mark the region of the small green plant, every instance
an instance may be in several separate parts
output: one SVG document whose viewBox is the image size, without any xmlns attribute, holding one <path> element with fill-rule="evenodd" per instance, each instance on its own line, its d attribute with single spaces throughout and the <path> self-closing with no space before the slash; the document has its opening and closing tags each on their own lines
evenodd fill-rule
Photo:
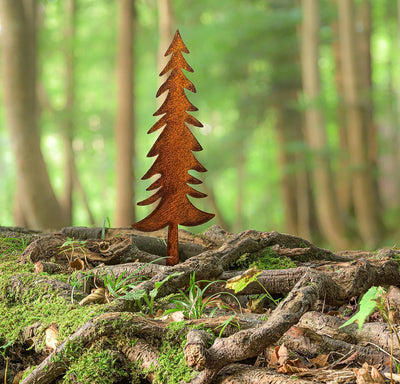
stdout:
<svg viewBox="0 0 400 384">
<path fill-rule="evenodd" d="M 359 322 L 358 323 L 359 330 L 361 330 L 363 325 L 365 321 L 368 317 L 377 307 L 379 308 L 377 300 L 382 296 L 385 291 L 382 287 L 371 287 L 364 295 L 361 300 L 359 304 L 359 311 L 343 324 L 339 328 L 347 326 L 355 322 Z"/>
<path fill-rule="evenodd" d="M 223 333 L 228 325 L 230 325 L 230 324 L 234 326 L 240 331 L 241 329 L 240 323 L 235 319 L 235 315 L 233 315 L 223 322 L 223 323 L 216 327 L 216 329 L 221 328 L 219 335 L 220 339 L 222 337 Z"/>
<path fill-rule="evenodd" d="M 124 277 L 127 272 L 125 271 L 117 277 L 115 275 L 111 270 L 104 278 L 104 285 L 108 292 L 113 296 L 117 298 L 121 298 L 125 294 L 126 294 L 129 289 L 135 289 L 136 285 L 145 279 L 146 277 L 138 276 L 136 271 L 128 276 Z M 134 284 L 129 283 L 134 277 L 136 280 Z"/>
<path fill-rule="evenodd" d="M 105 237 L 106 223 L 108 224 L 108 228 L 112 227 L 111 226 L 109 217 L 105 217 L 103 220 L 101 235 L 101 239 L 104 240 Z"/>
<path fill-rule="evenodd" d="M 67 255 L 69 254 L 71 255 L 77 251 L 81 251 L 83 254 L 85 258 L 86 263 L 87 263 L 85 246 L 87 242 L 86 240 L 74 240 L 71 238 L 67 237 L 67 240 L 58 248 L 60 249 L 59 254 L 64 254 L 66 257 L 69 263 L 73 260 Z"/>
<path fill-rule="evenodd" d="M 183 272 L 176 272 L 168 276 L 160 282 L 155 282 L 155 288 L 148 293 L 142 289 L 134 289 L 128 292 L 124 295 L 119 297 L 119 299 L 130 300 L 135 301 L 137 305 L 141 312 L 144 312 L 143 307 L 143 301 L 147 306 L 149 310 L 149 315 L 154 316 L 155 311 L 154 310 L 154 301 L 157 295 L 158 295 L 158 291 L 161 287 L 164 284 L 173 277 L 180 275 Z"/>
<path fill-rule="evenodd" d="M 95 275 L 91 270 L 90 272 L 84 275 L 71 284 L 72 288 L 71 293 L 71 303 L 74 303 L 74 293 L 77 288 L 82 284 L 85 286 L 87 280 L 92 277 L 95 277 Z"/>
<path fill-rule="evenodd" d="M 208 297 L 205 295 L 208 288 L 212 285 L 221 281 L 213 281 L 211 282 L 203 280 L 196 282 L 195 273 L 190 276 L 189 286 L 186 292 L 180 290 L 180 292 L 172 297 L 170 301 L 175 304 L 175 308 L 169 309 L 163 313 L 164 315 L 178 311 L 182 311 L 187 318 L 192 319 L 197 319 L 202 317 L 205 315 L 205 311 L 208 306 L 215 305 L 215 308 L 211 311 L 210 316 L 211 318 L 219 307 L 220 308 L 231 309 L 226 305 L 220 305 L 220 301 L 218 299 L 222 293 L 215 293 Z M 235 299 L 238 303 L 240 309 L 240 303 L 234 295 L 224 292 L 223 294 L 229 295 Z M 204 288 L 200 288 L 199 283 L 207 283 Z"/>
<path fill-rule="evenodd" d="M 360 302 L 359 307 L 359 311 L 343 324 L 339 328 L 347 326 L 357 321 L 359 329 L 360 331 L 365 321 L 372 312 L 377 309 L 382 317 L 387 323 L 389 326 L 391 334 L 391 354 L 390 352 L 391 366 L 395 365 L 398 373 L 400 365 L 398 359 L 394 358 L 393 353 L 393 334 L 396 337 L 398 345 L 400 345 L 400 338 L 396 328 L 390 319 L 389 314 L 389 305 L 386 298 L 384 297 L 385 289 L 381 287 L 375 287 L 373 286 L 365 293 Z M 391 376 L 391 383 L 393 380 Z M 391 375 L 392 371 L 390 371 Z"/>
<path fill-rule="evenodd" d="M 277 306 L 279 304 L 279 300 L 274 299 L 264 286 L 260 282 L 257 278 L 262 272 L 255 267 L 253 267 L 247 271 L 240 276 L 231 279 L 226 282 L 226 287 L 232 289 L 237 293 L 243 290 L 248 285 L 253 282 L 257 282 L 262 288 L 266 292 L 261 295 L 256 299 L 260 301 L 267 297 L 271 301 Z"/>
<path fill-rule="evenodd" d="M 68 252 L 73 252 L 78 249 L 84 252 L 84 246 L 86 245 L 87 241 L 85 240 L 75 240 L 71 238 L 67 237 L 67 239 L 60 247 L 60 254 Z"/>
</svg>

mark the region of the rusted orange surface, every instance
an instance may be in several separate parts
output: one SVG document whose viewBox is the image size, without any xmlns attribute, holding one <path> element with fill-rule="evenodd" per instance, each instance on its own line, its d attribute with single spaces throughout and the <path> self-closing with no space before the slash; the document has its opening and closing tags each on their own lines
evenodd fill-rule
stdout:
<svg viewBox="0 0 400 384">
<path fill-rule="evenodd" d="M 203 198 L 207 195 L 194 189 L 190 184 L 201 184 L 201 180 L 187 173 L 191 170 L 202 172 L 207 171 L 194 156 L 193 151 L 201 151 L 202 148 L 186 124 L 203 127 L 199 121 L 187 112 L 199 110 L 186 98 L 184 88 L 196 93 L 195 86 L 183 74 L 182 69 L 193 72 L 181 53 L 190 53 L 181 38 L 179 31 L 177 31 L 170 46 L 164 56 L 172 55 L 169 62 L 160 74 L 160 76 L 170 72 L 168 79 L 161 85 L 157 93 L 157 97 L 168 91 L 167 97 L 159 109 L 155 112 L 153 116 L 162 116 L 152 127 L 148 133 L 163 129 L 147 156 L 152 157 L 157 156 L 153 164 L 142 179 L 146 179 L 159 174 L 159 178 L 146 189 L 157 191 L 151 196 L 137 204 L 142 206 L 151 204 L 159 200 L 157 207 L 144 219 L 132 225 L 136 229 L 142 231 L 155 231 L 168 226 L 167 258 L 167 265 L 174 265 L 179 262 L 178 253 L 178 225 L 193 226 L 203 224 L 215 216 L 200 210 L 189 201 L 188 196 L 196 198 Z"/>
</svg>

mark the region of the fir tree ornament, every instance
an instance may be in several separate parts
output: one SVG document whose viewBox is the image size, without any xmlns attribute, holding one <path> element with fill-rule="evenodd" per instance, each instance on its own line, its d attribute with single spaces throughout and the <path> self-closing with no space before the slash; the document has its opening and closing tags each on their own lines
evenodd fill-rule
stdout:
<svg viewBox="0 0 400 384">
<path fill-rule="evenodd" d="M 158 190 L 151 196 L 137 204 L 141 206 L 148 205 L 160 200 L 157 207 L 144 219 L 132 225 L 135 229 L 146 232 L 159 230 L 168 226 L 167 257 L 166 265 L 175 265 L 179 262 L 178 253 L 178 225 L 193 226 L 202 224 L 213 218 L 214 214 L 207 213 L 198 209 L 189 201 L 188 196 L 196 198 L 203 198 L 207 195 L 194 189 L 188 184 L 202 184 L 201 180 L 189 174 L 190 170 L 205 172 L 206 170 L 194 156 L 193 151 L 201 151 L 202 148 L 186 124 L 200 127 L 204 126 L 186 111 L 198 110 L 187 98 L 184 90 L 187 89 L 194 93 L 196 92 L 195 86 L 183 74 L 182 69 L 193 72 L 181 53 L 190 53 L 181 38 L 179 31 L 177 30 L 170 46 L 164 56 L 172 56 L 160 75 L 170 72 L 168 79 L 161 85 L 157 93 L 156 98 L 168 91 L 167 97 L 159 109 L 155 112 L 153 116 L 162 116 L 152 127 L 148 132 L 149 134 L 162 128 L 162 131 L 147 156 L 152 157 L 157 156 L 153 164 L 142 179 L 147 179 L 157 174 L 161 176 L 146 189 L 150 190 Z"/>
</svg>

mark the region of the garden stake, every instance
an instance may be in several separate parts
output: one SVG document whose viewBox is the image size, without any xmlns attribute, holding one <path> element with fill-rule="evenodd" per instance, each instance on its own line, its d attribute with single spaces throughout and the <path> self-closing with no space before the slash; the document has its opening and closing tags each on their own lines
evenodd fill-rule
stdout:
<svg viewBox="0 0 400 384">
<path fill-rule="evenodd" d="M 149 157 L 157 156 L 156 160 L 142 179 L 147 179 L 155 175 L 160 174 L 159 178 L 149 186 L 146 190 L 158 190 L 151 196 L 137 204 L 141 206 L 151 204 L 159 200 L 157 207 L 144 219 L 132 225 L 135 229 L 147 232 L 159 230 L 168 226 L 167 255 L 166 265 L 175 265 L 179 262 L 178 251 L 178 225 L 193 226 L 202 224 L 213 218 L 214 214 L 207 213 L 198 209 L 189 201 L 188 196 L 196 198 L 203 198 L 207 195 L 192 188 L 189 184 L 202 184 L 201 180 L 189 174 L 189 170 L 203 172 L 207 171 L 194 156 L 193 151 L 201 151 L 202 148 L 186 124 L 200 127 L 204 126 L 186 111 L 198 111 L 196 107 L 190 103 L 185 94 L 185 88 L 195 93 L 197 88 L 183 74 L 182 69 L 193 72 L 181 53 L 190 53 L 181 38 L 179 31 L 177 30 L 171 44 L 167 50 L 165 56 L 171 55 L 169 62 L 161 72 L 160 76 L 170 72 L 169 78 L 159 87 L 156 98 L 168 91 L 167 97 L 159 109 L 155 112 L 153 116 L 162 116 L 147 133 L 151 133 L 163 128 L 158 138 L 147 155 Z"/>
</svg>

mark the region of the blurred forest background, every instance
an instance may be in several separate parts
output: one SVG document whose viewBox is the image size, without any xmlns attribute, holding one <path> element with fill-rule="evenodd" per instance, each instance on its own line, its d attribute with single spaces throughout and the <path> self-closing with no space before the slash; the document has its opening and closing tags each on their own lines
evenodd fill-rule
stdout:
<svg viewBox="0 0 400 384">
<path fill-rule="evenodd" d="M 160 103 L 154 96 L 162 80 L 157 75 L 166 62 L 163 56 L 177 27 L 190 51 L 185 57 L 195 72 L 185 74 L 197 87 L 197 94 L 188 93 L 189 100 L 200 109 L 194 114 L 205 126 L 192 130 L 205 150 L 195 155 L 208 170 L 203 177 L 202 190 L 210 196 L 192 203 L 217 217 L 196 231 L 215 223 L 234 233 L 249 228 L 267 231 L 276 230 L 298 235 L 332 249 L 399 245 L 400 225 L 400 1 L 391 0 L 5 0 L 0 0 L 1 47 L 0 164 L 0 225 L 19 225 L 34 228 L 56 228 L 69 225 L 101 225 L 107 216 L 113 227 L 128 226 L 148 213 L 147 208 L 135 206 L 151 194 L 144 189 L 151 183 L 139 180 L 155 159 L 145 157 L 158 135 L 146 133 L 156 120 L 152 115 Z"/>
</svg>

